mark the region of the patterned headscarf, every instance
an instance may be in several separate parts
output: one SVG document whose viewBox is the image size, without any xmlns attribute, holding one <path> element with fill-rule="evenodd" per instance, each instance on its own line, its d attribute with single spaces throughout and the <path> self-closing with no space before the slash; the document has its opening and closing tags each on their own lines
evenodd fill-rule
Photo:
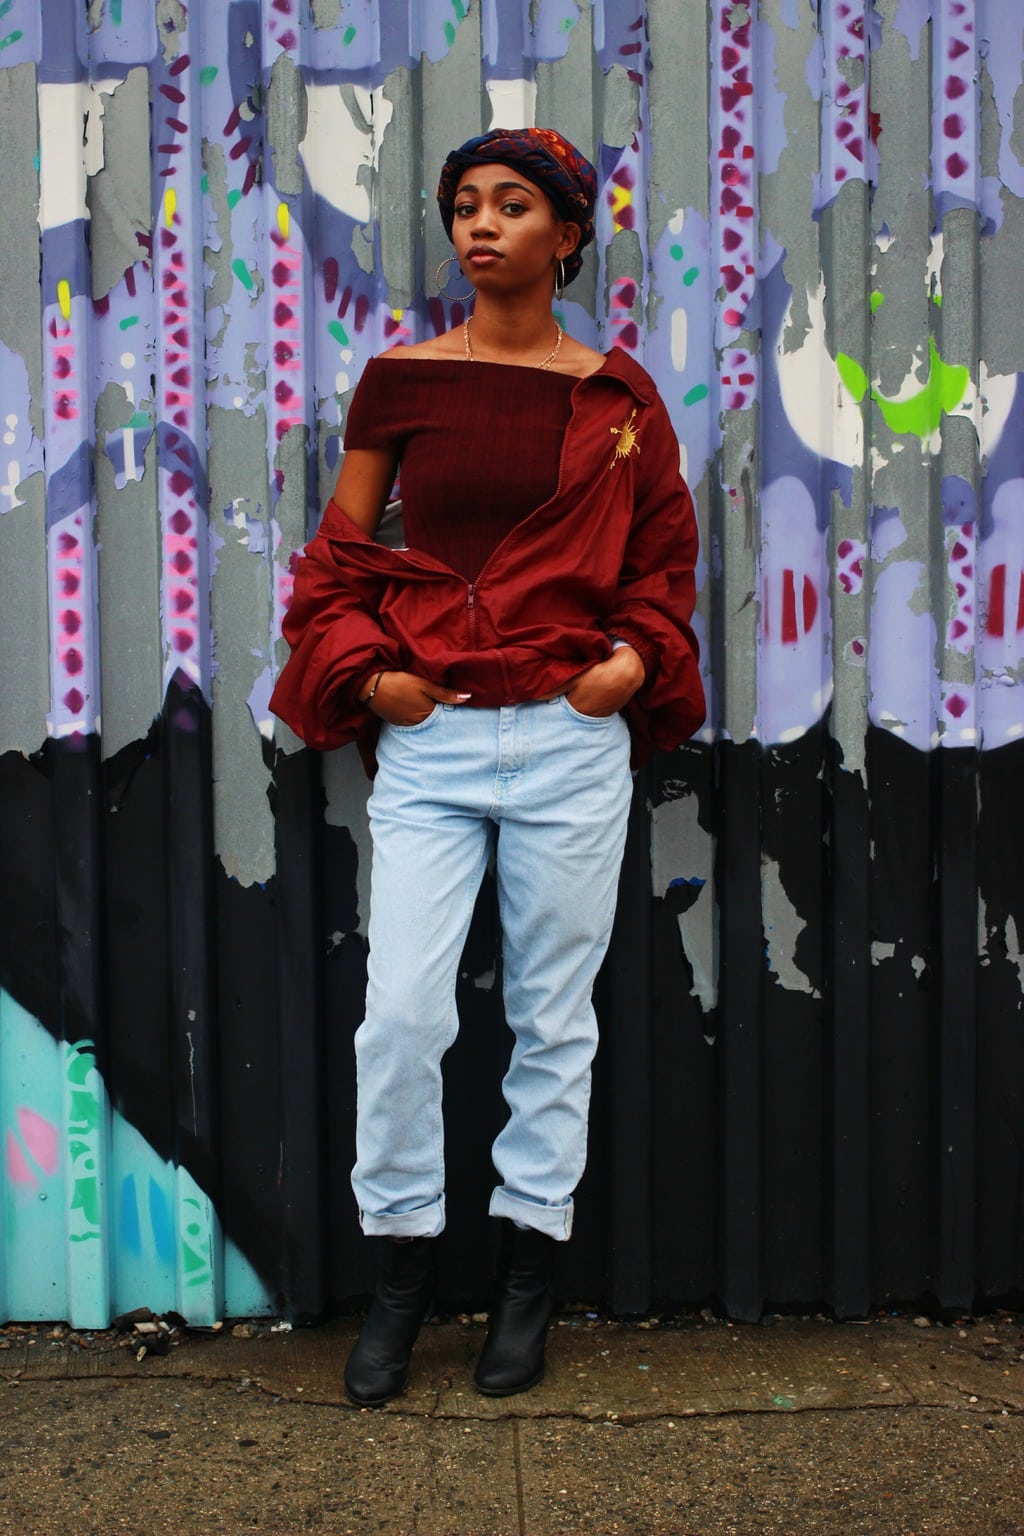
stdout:
<svg viewBox="0 0 1024 1536">
<path fill-rule="evenodd" d="M 581 234 L 577 247 L 564 261 L 566 283 L 574 280 L 582 265 L 582 249 L 594 238 L 594 216 L 597 193 L 597 175 L 595 169 L 577 149 L 555 130 L 525 128 L 521 129 L 496 129 L 485 135 L 471 139 L 448 155 L 441 173 L 437 196 L 442 221 L 447 235 L 451 239 L 456 191 L 464 171 L 472 165 L 496 162 L 512 166 L 547 195 L 559 217 L 580 226 Z"/>
</svg>

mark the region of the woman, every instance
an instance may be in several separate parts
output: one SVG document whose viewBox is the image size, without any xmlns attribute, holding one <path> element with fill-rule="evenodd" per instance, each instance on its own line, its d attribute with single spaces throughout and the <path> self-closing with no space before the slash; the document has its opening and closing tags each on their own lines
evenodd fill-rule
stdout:
<svg viewBox="0 0 1024 1536">
<path fill-rule="evenodd" d="M 326 749 L 356 738 L 375 781 L 369 807 L 373 846 L 366 1016 L 356 1035 L 358 1099 L 354 1194 L 375 1255 L 376 1296 L 345 1372 L 352 1401 L 376 1407 L 403 1390 L 412 1348 L 431 1293 L 434 1241 L 445 1225 L 441 1058 L 456 1036 L 456 973 L 481 878 L 494 855 L 502 930 L 505 1012 L 515 1039 L 503 1088 L 510 1115 L 492 1150 L 499 1179 L 489 1210 L 502 1224 L 497 1297 L 475 1379 L 492 1396 L 525 1390 L 542 1376 L 556 1243 L 571 1235 L 574 1190 L 584 1167 L 591 1065 L 597 1041 L 591 990 L 610 935 L 631 790 L 630 763 L 685 740 L 704 718 L 691 618 L 697 538 L 691 499 L 679 475 L 678 444 L 650 376 L 621 350 L 603 356 L 564 334 L 551 313 L 552 294 L 574 278 L 595 228 L 596 172 L 570 144 L 551 130 L 494 130 L 448 155 L 437 192 L 441 218 L 475 302 L 470 320 L 433 340 L 391 351 L 368 364 L 351 404 L 337 489 L 299 567 L 285 633 L 293 649 L 272 704 L 310 746 Z M 406 549 L 387 549 L 373 539 L 400 463 Z"/>
</svg>

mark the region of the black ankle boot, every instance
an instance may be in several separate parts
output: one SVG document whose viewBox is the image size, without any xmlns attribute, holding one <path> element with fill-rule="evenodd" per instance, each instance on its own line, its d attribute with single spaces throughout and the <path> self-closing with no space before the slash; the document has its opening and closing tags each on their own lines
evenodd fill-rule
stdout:
<svg viewBox="0 0 1024 1536">
<path fill-rule="evenodd" d="M 522 1392 L 535 1385 L 543 1377 L 545 1337 L 554 1302 L 553 1277 L 556 1240 L 536 1230 L 524 1230 L 503 1219 L 499 1253 L 496 1301 L 491 1311 L 488 1332 L 475 1375 L 476 1388 L 486 1396 L 504 1396 Z"/>
<path fill-rule="evenodd" d="M 353 1404 L 377 1408 L 402 1392 L 406 1383 L 411 1352 L 433 1292 L 435 1264 L 434 1238 L 418 1237 L 406 1240 L 375 1236 L 373 1243 L 375 1294 L 357 1342 L 348 1359 L 344 1375 L 346 1391 Z"/>
</svg>

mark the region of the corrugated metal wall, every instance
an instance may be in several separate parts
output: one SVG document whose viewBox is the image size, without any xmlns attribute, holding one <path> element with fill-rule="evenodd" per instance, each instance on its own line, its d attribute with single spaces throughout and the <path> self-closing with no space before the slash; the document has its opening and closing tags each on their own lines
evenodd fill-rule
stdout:
<svg viewBox="0 0 1024 1536">
<path fill-rule="evenodd" d="M 447 250 L 431 196 L 446 149 L 490 125 L 556 125 L 596 160 L 602 178 L 598 236 L 561 318 L 585 342 L 632 350 L 654 374 L 672 414 L 703 527 L 699 620 L 711 704 L 707 729 L 639 782 L 615 943 L 603 977 L 591 1155 L 561 1289 L 628 1311 L 716 1299 L 744 1318 L 767 1306 L 825 1304 L 846 1316 L 893 1297 L 960 1309 L 1024 1289 L 1024 302 L 1024 11 L 1005 0 L 260 0 L 0 0 L 0 959 L 0 1314 L 94 1325 L 140 1303 L 203 1323 L 227 1312 L 314 1316 L 366 1287 L 348 1183 L 353 1111 L 351 1036 L 361 1014 L 367 881 L 366 782 L 351 750 L 317 759 L 268 716 L 292 565 L 332 485 L 349 391 L 372 353 L 462 317 L 434 296 L 429 276 Z M 464 959 L 461 1036 L 448 1061 L 450 1195 L 443 1292 L 454 1303 L 486 1289 L 488 1145 L 500 1118 L 500 973 L 492 891 L 485 889 Z"/>
</svg>

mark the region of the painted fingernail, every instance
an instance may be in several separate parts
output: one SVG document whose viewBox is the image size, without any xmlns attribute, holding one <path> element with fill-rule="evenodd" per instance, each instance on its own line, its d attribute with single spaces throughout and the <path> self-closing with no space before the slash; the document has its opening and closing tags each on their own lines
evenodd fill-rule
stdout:
<svg viewBox="0 0 1024 1536">
<path fill-rule="evenodd" d="M 459 693 L 456 695 L 457 701 L 462 702 L 468 701 L 472 697 L 471 693 Z"/>
</svg>

